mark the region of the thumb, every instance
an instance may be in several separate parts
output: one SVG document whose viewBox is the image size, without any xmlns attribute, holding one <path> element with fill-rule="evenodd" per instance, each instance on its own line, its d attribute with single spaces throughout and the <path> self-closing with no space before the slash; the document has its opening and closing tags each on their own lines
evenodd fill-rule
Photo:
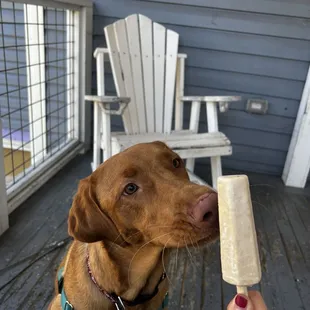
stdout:
<svg viewBox="0 0 310 310">
<path fill-rule="evenodd" d="M 254 308 L 252 303 L 250 299 L 246 296 L 242 294 L 237 294 L 234 299 L 230 302 L 227 308 L 227 310 L 253 310 Z"/>
</svg>

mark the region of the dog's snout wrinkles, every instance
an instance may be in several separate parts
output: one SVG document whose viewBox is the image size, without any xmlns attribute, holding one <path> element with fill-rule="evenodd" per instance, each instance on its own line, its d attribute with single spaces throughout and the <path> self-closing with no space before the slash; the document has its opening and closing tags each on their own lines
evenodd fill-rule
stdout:
<svg viewBox="0 0 310 310">
<path fill-rule="evenodd" d="M 193 216 L 196 223 L 197 224 L 207 224 L 211 225 L 218 221 L 218 201 L 217 194 L 213 192 L 214 193 L 208 193 L 203 195 L 199 198 L 197 203 L 194 205 L 193 210 Z"/>
</svg>

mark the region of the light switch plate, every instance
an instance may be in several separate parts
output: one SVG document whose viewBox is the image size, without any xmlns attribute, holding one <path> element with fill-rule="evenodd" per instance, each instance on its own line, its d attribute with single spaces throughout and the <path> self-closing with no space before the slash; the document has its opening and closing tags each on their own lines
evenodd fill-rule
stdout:
<svg viewBox="0 0 310 310">
<path fill-rule="evenodd" d="M 246 107 L 246 111 L 250 113 L 261 114 L 266 114 L 266 113 L 268 109 L 268 101 L 264 99 L 248 99 Z"/>
</svg>

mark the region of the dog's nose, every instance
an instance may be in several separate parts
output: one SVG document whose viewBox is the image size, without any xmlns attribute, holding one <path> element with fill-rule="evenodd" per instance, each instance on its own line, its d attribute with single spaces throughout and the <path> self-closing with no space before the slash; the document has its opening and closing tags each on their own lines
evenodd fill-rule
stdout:
<svg viewBox="0 0 310 310">
<path fill-rule="evenodd" d="M 218 221 L 218 198 L 216 193 L 215 192 L 211 192 L 203 195 L 199 198 L 197 203 L 196 204 L 193 209 L 193 216 L 197 224 L 202 223 L 209 224 L 211 225 Z"/>
</svg>

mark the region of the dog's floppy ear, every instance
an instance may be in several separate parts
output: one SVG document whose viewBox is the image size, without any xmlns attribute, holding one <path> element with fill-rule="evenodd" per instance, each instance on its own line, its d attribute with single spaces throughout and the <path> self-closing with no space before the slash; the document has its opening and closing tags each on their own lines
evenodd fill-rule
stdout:
<svg viewBox="0 0 310 310">
<path fill-rule="evenodd" d="M 68 226 L 69 235 L 80 241 L 88 243 L 107 240 L 114 242 L 120 245 L 124 243 L 123 239 L 120 235 L 115 225 L 109 216 L 103 211 L 100 208 L 92 187 L 91 176 L 81 180 L 79 184 L 77 193 L 74 198 L 72 206 L 69 213 Z"/>
</svg>

